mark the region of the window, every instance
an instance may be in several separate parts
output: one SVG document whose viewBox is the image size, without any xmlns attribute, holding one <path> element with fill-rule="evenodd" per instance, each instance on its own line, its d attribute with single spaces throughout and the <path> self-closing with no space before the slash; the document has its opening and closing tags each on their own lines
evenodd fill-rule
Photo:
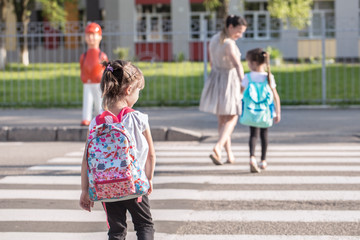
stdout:
<svg viewBox="0 0 360 240">
<path fill-rule="evenodd" d="M 252 1 L 250 2 L 245 2 L 244 8 L 245 6 L 244 17 L 248 23 L 248 27 L 245 33 L 245 38 L 258 40 L 265 39 L 280 38 L 280 30 L 282 26 L 281 21 L 278 19 L 272 18 L 267 10 L 268 3 L 264 1 L 260 1 L 256 2 Z"/>
<path fill-rule="evenodd" d="M 171 39 L 171 25 L 170 6 L 163 4 L 153 4 L 151 5 L 137 5 L 137 34 L 136 41 L 149 41 L 154 42 L 167 41 Z"/>
<path fill-rule="evenodd" d="M 190 38 L 192 40 L 204 40 L 203 34 L 205 30 L 204 20 L 206 21 L 207 25 L 207 38 L 211 38 L 211 37 L 214 33 L 222 27 L 217 26 L 217 22 L 220 21 L 216 19 L 216 13 L 207 11 L 206 10 L 203 4 L 199 4 L 193 3 L 195 4 L 191 4 L 191 23 L 190 21 L 191 27 L 190 26 L 191 31 Z"/>
<path fill-rule="evenodd" d="M 322 36 L 322 24 L 323 18 L 325 21 L 325 36 L 329 38 L 331 38 L 335 37 L 335 20 L 334 1 L 315 1 L 312 8 L 311 19 L 310 25 L 306 28 L 300 31 L 299 34 L 300 37 L 309 38 L 318 38 Z"/>
</svg>

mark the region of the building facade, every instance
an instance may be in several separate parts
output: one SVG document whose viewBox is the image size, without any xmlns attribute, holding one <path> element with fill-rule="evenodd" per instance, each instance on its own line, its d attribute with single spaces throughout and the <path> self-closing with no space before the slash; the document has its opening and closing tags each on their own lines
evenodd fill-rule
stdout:
<svg viewBox="0 0 360 240">
<path fill-rule="evenodd" d="M 203 0 L 80 0 L 78 4 L 68 3 L 65 7 L 68 13 L 68 22 L 80 21 L 85 25 L 88 20 L 104 22 L 104 44 L 108 53 L 116 48 L 127 48 L 130 54 L 140 60 L 148 60 L 171 61 L 179 59 L 198 61 L 203 60 L 204 43 L 208 41 L 212 35 L 222 28 L 223 22 L 217 19 L 216 13 L 208 12 L 203 5 Z M 298 30 L 291 27 L 277 19 L 272 18 L 267 10 L 268 0 L 229 0 L 229 13 L 244 16 L 249 25 L 244 37 L 236 42 L 243 53 L 250 49 L 257 47 L 265 48 L 269 46 L 277 48 L 282 52 L 285 59 L 300 59 L 319 58 L 322 54 L 323 42 L 325 47 L 326 57 L 338 59 L 358 59 L 360 55 L 359 27 L 360 0 L 315 0 L 312 9 L 310 24 L 306 29 Z M 79 46 L 76 34 L 82 31 L 82 27 L 69 27 L 65 32 L 73 36 L 64 36 L 67 48 L 75 48 Z M 47 39 L 47 48 L 57 48 L 58 37 Z M 38 4 L 37 9 L 31 18 L 33 22 L 42 21 L 39 11 L 42 7 Z M 15 42 L 8 38 L 7 49 L 16 49 Z M 8 32 L 13 36 L 15 29 L 8 28 Z M 49 27 L 46 31 L 52 32 L 56 31 Z"/>
</svg>

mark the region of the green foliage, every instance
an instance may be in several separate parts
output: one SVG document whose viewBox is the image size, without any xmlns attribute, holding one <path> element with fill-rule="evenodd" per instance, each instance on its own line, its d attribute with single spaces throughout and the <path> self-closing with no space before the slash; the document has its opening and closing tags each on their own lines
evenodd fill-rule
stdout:
<svg viewBox="0 0 360 240">
<path fill-rule="evenodd" d="M 179 62 L 183 62 L 185 60 L 185 56 L 183 52 L 180 52 L 176 57 L 176 61 Z"/>
<path fill-rule="evenodd" d="M 129 57 L 129 48 L 125 48 L 119 47 L 115 49 L 114 48 L 113 52 L 117 57 L 118 59 L 125 60 L 130 60 L 128 59 Z"/>
<path fill-rule="evenodd" d="M 229 0 L 204 0 L 203 3 L 203 4 L 207 10 L 208 11 L 212 11 L 212 12 L 216 11 L 217 13 L 217 17 L 220 18 L 224 18 L 228 15 L 229 7 Z"/>
<path fill-rule="evenodd" d="M 275 47 L 268 46 L 265 50 L 269 55 L 270 53 L 270 59 L 281 59 L 283 58 L 283 54 L 282 53 L 278 48 L 273 48 Z"/>
<path fill-rule="evenodd" d="M 41 3 L 42 5 L 42 12 L 43 16 L 49 20 L 51 22 L 57 22 L 64 23 L 66 20 L 66 13 L 64 9 L 64 2 L 67 0 L 36 0 L 36 1 Z"/>
<path fill-rule="evenodd" d="M 219 0 L 204 0 L 203 4 L 208 11 L 215 11 L 218 7 L 222 6 L 222 2 Z"/>
<path fill-rule="evenodd" d="M 303 29 L 307 25 L 308 25 L 310 21 L 311 7 L 313 0 L 269 0 L 269 4 L 268 9 L 272 17 L 278 18 L 282 20 L 286 27 L 287 20 L 289 19 L 290 25 L 298 29 Z"/>
</svg>

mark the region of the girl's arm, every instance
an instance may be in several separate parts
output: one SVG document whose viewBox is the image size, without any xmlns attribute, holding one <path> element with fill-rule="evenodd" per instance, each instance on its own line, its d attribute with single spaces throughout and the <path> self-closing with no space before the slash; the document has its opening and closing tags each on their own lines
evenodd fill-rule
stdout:
<svg viewBox="0 0 360 240">
<path fill-rule="evenodd" d="M 89 182 L 87 172 L 87 168 L 86 149 L 86 144 L 85 147 L 82 163 L 81 168 L 81 192 L 80 201 L 79 203 L 81 208 L 82 208 L 87 211 L 91 212 L 91 207 L 95 206 L 94 205 L 94 202 L 90 201 L 89 194 Z"/>
<path fill-rule="evenodd" d="M 271 89 L 273 90 L 275 106 L 276 117 L 274 119 L 275 123 L 279 123 L 281 119 L 281 107 L 280 98 L 278 93 L 276 89 L 276 88 Z"/>
<path fill-rule="evenodd" d="M 152 193 L 153 189 L 153 185 L 152 181 L 154 174 L 156 160 L 155 149 L 153 143 L 151 132 L 149 126 L 143 133 L 143 134 L 145 137 L 149 146 L 149 149 L 147 159 L 145 165 L 145 172 L 147 177 L 149 181 L 150 187 L 148 191 L 149 196 Z"/>
<path fill-rule="evenodd" d="M 238 76 L 240 80 L 240 82 L 243 80 L 244 76 L 244 71 L 240 58 L 238 58 L 235 52 L 235 49 L 233 48 L 237 47 L 232 45 L 234 44 L 231 44 L 227 43 L 225 49 L 227 56 L 229 56 L 230 60 L 236 69 Z"/>
</svg>

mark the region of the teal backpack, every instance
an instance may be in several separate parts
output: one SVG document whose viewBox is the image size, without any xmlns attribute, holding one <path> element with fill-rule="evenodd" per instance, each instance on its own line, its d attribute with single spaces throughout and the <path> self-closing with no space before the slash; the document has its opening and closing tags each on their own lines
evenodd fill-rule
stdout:
<svg viewBox="0 0 360 240">
<path fill-rule="evenodd" d="M 273 93 L 269 85 L 267 80 L 262 82 L 253 82 L 251 79 L 250 73 L 246 74 L 248 81 L 248 86 L 244 92 L 243 96 L 242 105 L 242 114 L 240 117 L 240 123 L 244 125 L 263 128 L 271 127 L 273 124 L 273 114 L 274 110 Z"/>
</svg>

